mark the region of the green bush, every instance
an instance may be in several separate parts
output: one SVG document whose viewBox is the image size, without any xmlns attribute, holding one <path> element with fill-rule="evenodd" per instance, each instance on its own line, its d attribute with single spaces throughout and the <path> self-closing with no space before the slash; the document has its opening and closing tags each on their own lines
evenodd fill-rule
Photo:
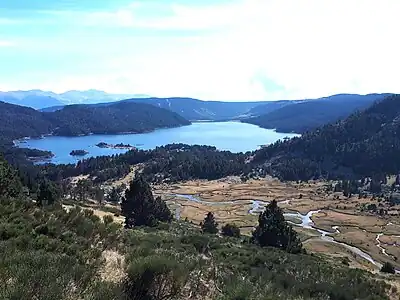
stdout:
<svg viewBox="0 0 400 300">
<path fill-rule="evenodd" d="M 127 276 L 124 282 L 124 293 L 128 299 L 137 300 L 161 300 L 176 299 L 181 292 L 188 279 L 189 273 L 185 265 L 177 263 L 172 257 L 156 256 L 148 256 L 150 257 L 141 258 L 134 261 L 129 265 L 127 272 Z"/>
<path fill-rule="evenodd" d="M 221 230 L 222 231 L 222 235 L 226 236 L 239 238 L 240 236 L 240 228 L 234 224 L 227 224 L 223 226 Z"/>
</svg>

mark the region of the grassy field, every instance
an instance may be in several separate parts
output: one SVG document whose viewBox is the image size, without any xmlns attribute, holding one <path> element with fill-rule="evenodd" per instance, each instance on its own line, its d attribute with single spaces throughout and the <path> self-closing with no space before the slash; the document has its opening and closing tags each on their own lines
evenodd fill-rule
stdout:
<svg viewBox="0 0 400 300">
<path fill-rule="evenodd" d="M 286 212 L 297 212 L 305 214 L 313 210 L 321 210 L 318 214 L 313 215 L 313 221 L 316 227 L 331 232 L 335 240 L 357 247 L 366 252 L 379 262 L 389 261 L 400 269 L 400 265 L 396 259 L 400 254 L 400 218 L 396 216 L 386 216 L 382 217 L 365 212 L 361 212 L 360 207 L 377 201 L 369 197 L 359 199 L 358 195 L 349 198 L 340 193 L 334 193 L 327 190 L 327 182 L 318 181 L 307 183 L 282 182 L 273 178 L 258 180 L 250 180 L 244 183 L 237 178 L 228 178 L 223 180 L 207 181 L 190 181 L 172 185 L 162 185 L 154 186 L 154 193 L 163 197 L 174 209 L 178 207 L 181 220 L 186 218 L 196 224 L 200 223 L 208 211 L 213 212 L 220 225 L 227 223 L 234 223 L 241 227 L 244 232 L 249 233 L 257 221 L 257 215 L 248 214 L 253 199 L 268 202 L 274 199 L 281 203 L 280 207 Z M 330 256 L 334 258 L 340 256 L 349 258 L 351 266 L 360 266 L 372 269 L 377 269 L 366 261 L 355 256 L 347 249 L 339 245 L 321 241 L 314 230 L 307 230 L 297 227 L 296 229 L 311 240 L 307 242 L 307 247 L 310 251 Z M 178 194 L 193 195 L 207 202 L 218 203 L 232 201 L 232 204 L 220 204 L 216 205 L 193 202 L 183 198 L 172 196 Z M 384 233 L 380 237 L 380 249 L 376 240 L 378 233 Z M 338 227 L 339 233 L 335 233 L 334 226 Z M 383 254 L 382 249 L 386 249 L 387 255 Z M 296 223 L 296 219 L 289 219 Z"/>
</svg>

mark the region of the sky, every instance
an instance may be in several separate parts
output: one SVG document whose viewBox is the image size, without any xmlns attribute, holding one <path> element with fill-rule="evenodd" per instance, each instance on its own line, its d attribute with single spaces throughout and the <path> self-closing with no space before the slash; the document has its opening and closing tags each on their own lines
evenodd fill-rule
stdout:
<svg viewBox="0 0 400 300">
<path fill-rule="evenodd" d="M 62 92 L 69 90 L 99 89 L 110 93 L 145 94 L 161 97 L 183 96 L 209 100 L 246 101 L 251 100 L 276 100 L 314 98 L 340 93 L 372 93 L 387 92 L 400 93 L 399 77 L 397 73 L 400 69 L 399 0 L 177 0 L 0 0 L 0 91 L 38 89 Z"/>
</svg>

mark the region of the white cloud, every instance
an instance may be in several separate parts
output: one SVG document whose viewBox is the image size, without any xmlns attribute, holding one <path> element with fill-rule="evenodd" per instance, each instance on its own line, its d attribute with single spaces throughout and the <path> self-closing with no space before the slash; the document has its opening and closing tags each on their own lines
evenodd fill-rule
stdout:
<svg viewBox="0 0 400 300">
<path fill-rule="evenodd" d="M 0 47 L 11 47 L 15 45 L 15 43 L 11 41 L 5 40 L 0 40 Z"/>
<path fill-rule="evenodd" d="M 102 73 L 72 74 L 59 74 L 43 84 L 46 89 L 96 88 L 123 93 L 145 93 L 160 96 L 189 96 L 207 99 L 236 100 L 269 99 L 282 99 L 316 97 L 337 93 L 400 92 L 397 80 L 397 71 L 400 67 L 400 42 L 397 37 L 400 21 L 397 15 L 400 10 L 400 1 L 396 0 L 323 0 L 242 0 L 224 4 L 205 6 L 174 5 L 169 7 L 171 15 L 157 17 L 143 17 L 139 11 L 146 9 L 146 2 L 141 6 L 123 7 L 116 11 L 91 13 L 85 20 L 85 25 L 101 26 L 117 26 L 142 30 L 142 35 L 146 35 L 145 29 L 160 29 L 159 35 L 141 39 L 127 34 L 120 39 L 121 50 L 113 50 L 113 55 L 104 54 L 100 62 L 106 71 Z M 168 38 L 161 33 L 166 29 L 192 31 L 192 36 Z M 110 46 L 110 37 L 104 36 L 104 51 Z M 208 29 L 205 34 L 197 35 L 196 30 Z M 100 51 L 89 47 L 86 51 L 93 53 Z M 144 45 L 142 50 L 138 51 L 134 45 Z M 265 78 L 271 81 L 266 85 Z"/>
</svg>

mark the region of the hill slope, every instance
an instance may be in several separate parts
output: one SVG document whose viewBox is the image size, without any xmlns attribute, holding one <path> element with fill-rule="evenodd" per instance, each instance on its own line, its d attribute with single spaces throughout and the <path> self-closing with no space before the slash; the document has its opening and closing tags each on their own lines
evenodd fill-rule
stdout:
<svg viewBox="0 0 400 300">
<path fill-rule="evenodd" d="M 109 211 L 105 211 L 103 206 L 90 206 L 94 210 L 80 208 L 90 203 L 70 200 L 69 205 L 58 200 L 52 205 L 45 205 L 47 201 L 34 202 L 32 197 L 43 200 L 50 195 L 53 200 L 57 199 L 49 184 L 41 183 L 39 191 L 26 196 L 12 169 L 0 158 L 0 223 L 1 235 L 0 280 L 8 284 L 0 284 L 1 299 L 41 299 L 45 300 L 78 299 L 124 300 L 129 299 L 175 300 L 198 299 L 288 299 L 339 299 L 348 300 L 387 299 L 390 286 L 373 274 L 355 269 L 350 269 L 342 263 L 330 263 L 322 258 L 302 253 L 294 255 L 272 247 L 263 247 L 250 243 L 247 237 L 230 238 L 201 232 L 195 225 L 181 221 L 163 223 L 151 228 L 145 226 L 122 229 L 123 217 L 115 217 L 111 211 L 120 214 L 119 206 L 108 206 Z M 153 198 L 151 191 L 146 193 L 139 191 L 138 199 Z"/>
<path fill-rule="evenodd" d="M 376 101 L 384 98 L 388 94 L 353 95 L 351 94 L 342 94 L 313 100 L 308 100 L 287 105 L 257 117 L 241 120 L 244 122 L 254 124 L 264 128 L 273 129 L 282 132 L 292 132 L 301 133 L 338 120 L 346 117 L 358 110 L 362 110 L 370 106 Z"/>
<path fill-rule="evenodd" d="M 93 133 L 113 134 L 114 133 L 125 133 L 129 132 L 136 133 L 151 131 L 157 128 L 164 128 L 181 126 L 190 124 L 190 122 L 177 114 L 164 109 L 145 104 L 135 103 L 114 103 L 116 104 L 105 106 L 98 106 L 76 105 L 68 106 L 61 110 L 51 113 L 43 113 L 46 118 L 50 120 L 57 127 L 54 132 L 57 135 L 77 135 Z"/>
<path fill-rule="evenodd" d="M 378 102 L 363 112 L 355 113 L 343 121 L 327 125 L 319 129 L 306 133 L 302 137 L 283 142 L 278 142 L 273 145 L 264 148 L 256 152 L 254 161 L 262 164 L 275 174 L 282 178 L 295 180 L 323 176 L 327 177 L 346 176 L 378 176 L 382 174 L 395 174 L 400 172 L 400 158 L 398 154 L 400 150 L 400 95 L 392 95 Z"/>
<path fill-rule="evenodd" d="M 49 120 L 44 117 L 43 113 L 37 111 L 31 108 L 0 102 L 0 138 L 14 139 L 24 137 L 30 136 L 35 137 L 39 136 L 43 134 L 47 134 L 51 133 L 53 126 Z"/>
<path fill-rule="evenodd" d="M 149 104 L 157 107 L 167 109 L 180 115 L 189 120 L 197 120 L 217 121 L 237 119 L 256 115 L 257 116 L 266 110 L 269 112 L 291 103 L 290 101 L 270 101 L 248 102 L 234 102 L 212 101 L 206 101 L 190 98 L 182 98 L 178 97 L 168 98 L 158 98 L 152 97 L 150 98 L 134 98 L 122 100 L 119 102 L 138 103 Z M 43 109 L 41 111 L 52 112 L 63 108 L 63 106 L 56 106 Z M 111 105 L 113 103 L 98 103 L 92 105 L 99 106 Z M 263 106 L 259 111 L 255 108 Z"/>
<path fill-rule="evenodd" d="M 212 121 L 227 120 L 231 120 L 236 118 L 263 102 L 230 102 L 210 101 L 206 101 L 190 98 L 180 98 L 177 97 L 173 98 L 154 98 L 132 99 L 122 100 L 125 102 L 130 102 L 150 104 L 159 107 L 167 109 L 179 114 L 189 120 L 208 120 Z"/>
<path fill-rule="evenodd" d="M 33 109 L 0 102 L 0 138 L 4 140 L 10 140 L 27 136 L 36 137 L 44 134 L 69 135 L 77 135 L 93 133 L 103 133 L 107 134 L 125 132 L 144 132 L 160 128 L 183 126 L 191 123 L 178 115 L 167 110 L 144 104 L 132 103 L 117 103 L 112 105 L 100 107 L 80 105 L 69 106 L 59 111 L 51 113 L 38 112 Z"/>
</svg>

